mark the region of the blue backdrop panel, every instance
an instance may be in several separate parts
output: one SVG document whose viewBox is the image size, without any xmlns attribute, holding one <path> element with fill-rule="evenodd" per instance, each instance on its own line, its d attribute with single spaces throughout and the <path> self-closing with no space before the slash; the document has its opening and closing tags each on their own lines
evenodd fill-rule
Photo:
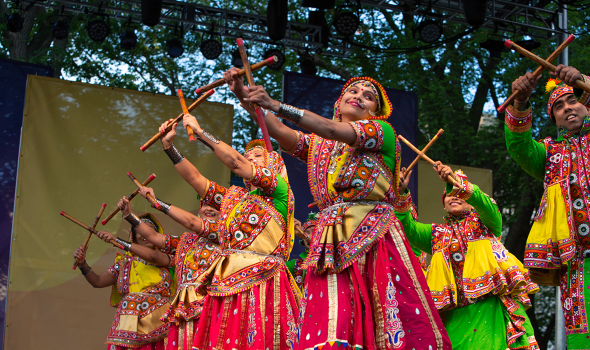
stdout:
<svg viewBox="0 0 590 350">
<path fill-rule="evenodd" d="M 19 155 L 21 130 L 22 127 L 27 75 L 53 76 L 53 68 L 44 66 L 9 60 L 0 59 L 0 108 L 2 112 L 0 120 L 0 196 L 1 200 L 0 211 L 0 289 L 3 294 L 3 300 L 6 296 L 8 268 L 10 253 L 10 247 L 12 231 L 12 217 L 14 205 L 14 198 Z M 0 325 L 4 325 L 5 313 L 5 299 L 0 304 Z M 4 326 L 0 334 L 0 349 L 4 342 Z"/>
<path fill-rule="evenodd" d="M 283 102 L 301 108 L 308 110 L 327 118 L 333 118 L 334 105 L 340 94 L 345 81 L 337 80 L 290 72 L 285 72 L 283 78 Z M 418 131 L 418 97 L 416 93 L 386 88 L 387 94 L 393 105 L 392 113 L 388 121 L 395 129 L 398 134 L 403 136 L 413 144 L 417 145 Z M 295 195 L 296 202 L 295 207 L 295 217 L 304 223 L 309 212 L 317 211 L 317 207 L 308 210 L 308 205 L 314 201 L 309 186 L 307 178 L 307 165 L 291 156 L 283 153 L 289 176 L 290 184 Z M 408 166 L 417 155 L 402 143 L 402 166 Z M 412 176 L 409 187 L 413 193 L 417 193 L 417 166 Z M 298 255 L 303 251 L 303 247 L 297 242 L 290 257 Z M 284 122 L 292 128 L 307 132 L 288 121 Z M 417 203 L 417 198 L 412 199 Z"/>
</svg>

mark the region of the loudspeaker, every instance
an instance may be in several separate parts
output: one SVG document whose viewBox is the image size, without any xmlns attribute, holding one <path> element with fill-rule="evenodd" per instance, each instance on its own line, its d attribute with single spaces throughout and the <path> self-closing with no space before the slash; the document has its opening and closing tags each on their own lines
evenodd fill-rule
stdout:
<svg viewBox="0 0 590 350">
<path fill-rule="evenodd" d="M 269 0 L 267 10 L 267 20 L 268 34 L 271 39 L 275 41 L 282 40 L 285 36 L 287 27 L 288 17 L 288 0 Z"/>
<path fill-rule="evenodd" d="M 335 0 L 302 0 L 301 2 L 301 6 L 304 7 L 308 7 L 320 9 L 333 9 L 335 6 Z"/>
<path fill-rule="evenodd" d="M 485 20 L 486 13 L 487 7 L 487 0 L 468 0 L 463 2 L 463 7 L 467 21 L 471 26 L 478 27 L 484 24 Z"/>
<path fill-rule="evenodd" d="M 142 24 L 149 26 L 154 26 L 159 24 L 162 8 L 162 0 L 141 0 L 141 6 Z"/>
</svg>

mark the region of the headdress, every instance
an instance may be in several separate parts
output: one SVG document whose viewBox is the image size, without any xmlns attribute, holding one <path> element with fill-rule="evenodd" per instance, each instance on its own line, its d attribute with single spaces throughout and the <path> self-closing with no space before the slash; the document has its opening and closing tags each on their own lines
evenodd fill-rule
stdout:
<svg viewBox="0 0 590 350">
<path fill-rule="evenodd" d="M 302 226 L 302 230 L 304 231 L 310 227 L 316 226 L 318 222 L 318 213 L 313 213 L 313 212 L 308 214 L 308 217 L 306 221 Z"/>
<path fill-rule="evenodd" d="M 376 115 L 368 118 L 371 119 L 386 120 L 392 114 L 392 105 L 383 87 L 374 79 L 367 77 L 356 77 L 348 80 L 343 88 L 340 96 L 335 104 L 333 120 L 337 121 L 341 121 L 341 116 L 339 110 L 339 106 L 343 95 L 354 85 L 360 84 L 363 86 L 371 88 L 377 98 L 377 108 Z"/>
<path fill-rule="evenodd" d="M 547 111 L 551 119 L 555 122 L 555 118 L 552 113 L 552 109 L 553 105 L 557 99 L 564 95 L 569 94 L 574 94 L 573 87 L 569 86 L 562 82 L 558 79 L 549 79 L 546 85 L 545 89 L 546 93 L 550 94 L 547 107 Z"/>
</svg>

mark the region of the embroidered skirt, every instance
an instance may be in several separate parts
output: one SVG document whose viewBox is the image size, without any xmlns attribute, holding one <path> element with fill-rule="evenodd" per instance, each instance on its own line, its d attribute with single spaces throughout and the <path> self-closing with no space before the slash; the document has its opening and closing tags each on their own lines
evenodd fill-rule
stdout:
<svg viewBox="0 0 590 350">
<path fill-rule="evenodd" d="M 298 320 L 298 349 L 329 349 L 343 346 L 348 349 L 421 349 L 430 350 L 451 349 L 451 344 L 431 297 L 420 265 L 403 234 L 402 225 L 397 222 L 392 225 L 391 229 L 362 256 L 350 266 L 338 274 L 315 274 L 313 267 L 307 270 L 303 297 Z"/>
<path fill-rule="evenodd" d="M 176 323 L 171 323 L 167 339 L 166 340 L 166 345 L 165 350 L 192 350 L 192 345 L 194 337 L 194 326 L 196 325 L 195 320 L 198 322 L 198 317 L 192 319 L 189 321 L 179 321 Z"/>
<path fill-rule="evenodd" d="M 288 271 L 284 265 L 272 278 L 241 292 L 229 296 L 219 297 L 207 295 L 194 338 L 193 346 L 195 350 L 216 349 L 293 349 L 296 333 L 296 319 L 299 302 L 291 286 L 288 275 Z"/>
<path fill-rule="evenodd" d="M 126 346 L 108 344 L 107 346 L 107 350 L 126 350 L 130 349 L 139 350 L 165 350 L 165 339 L 159 339 L 161 340 L 155 342 L 139 346 L 140 347 L 124 347 Z"/>
</svg>

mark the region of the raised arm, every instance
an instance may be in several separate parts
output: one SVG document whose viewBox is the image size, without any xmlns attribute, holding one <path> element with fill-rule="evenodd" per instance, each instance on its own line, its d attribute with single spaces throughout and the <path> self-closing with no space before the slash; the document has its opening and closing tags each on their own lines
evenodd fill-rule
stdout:
<svg viewBox="0 0 590 350">
<path fill-rule="evenodd" d="M 136 243 L 123 241 L 120 238 L 119 241 L 123 246 L 125 251 L 128 251 L 146 261 L 152 263 L 157 266 L 162 266 L 166 267 L 171 265 L 171 261 L 169 255 L 164 253 L 141 245 Z M 108 243 L 113 239 L 118 239 L 112 233 L 105 231 L 99 231 L 97 235 L 99 238 Z M 162 236 L 161 233 L 157 235 Z"/>
<path fill-rule="evenodd" d="M 78 266 L 80 270 L 88 282 L 95 288 L 102 288 L 114 285 L 116 282 L 116 278 L 112 274 L 107 271 L 104 272 L 99 275 L 97 274 L 90 268 L 85 259 L 85 252 L 80 245 L 73 254 L 74 258 L 76 258 L 78 262 L 77 266 Z"/>
<path fill-rule="evenodd" d="M 415 221 L 411 214 L 411 196 L 409 191 L 399 198 L 394 205 L 394 211 L 396 216 L 400 221 L 403 227 L 406 236 L 411 245 L 432 255 L 432 240 L 431 236 L 432 232 L 432 225 L 420 223 Z"/>
<path fill-rule="evenodd" d="M 117 204 L 118 207 L 121 211 L 123 218 L 129 222 L 141 236 L 145 238 L 149 242 L 153 244 L 158 248 L 162 248 L 164 244 L 164 240 L 162 235 L 155 231 L 153 227 L 143 222 L 133 214 L 131 212 L 130 203 L 127 197 L 123 197 Z M 105 242 L 109 242 L 108 240 Z"/>
<path fill-rule="evenodd" d="M 156 199 L 161 203 L 162 207 L 161 211 L 169 216 L 188 230 L 194 232 L 198 234 L 201 233 L 203 225 L 202 223 L 202 219 L 195 215 L 191 213 L 184 210 L 161 201 L 160 199 Z M 144 197 L 149 193 L 154 198 L 156 198 L 155 194 L 152 188 L 148 187 L 144 187 L 140 190 L 140 194 Z M 163 239 L 164 238 L 160 237 L 162 244 L 163 246 Z M 150 242 L 152 241 L 146 237 Z"/>
</svg>

